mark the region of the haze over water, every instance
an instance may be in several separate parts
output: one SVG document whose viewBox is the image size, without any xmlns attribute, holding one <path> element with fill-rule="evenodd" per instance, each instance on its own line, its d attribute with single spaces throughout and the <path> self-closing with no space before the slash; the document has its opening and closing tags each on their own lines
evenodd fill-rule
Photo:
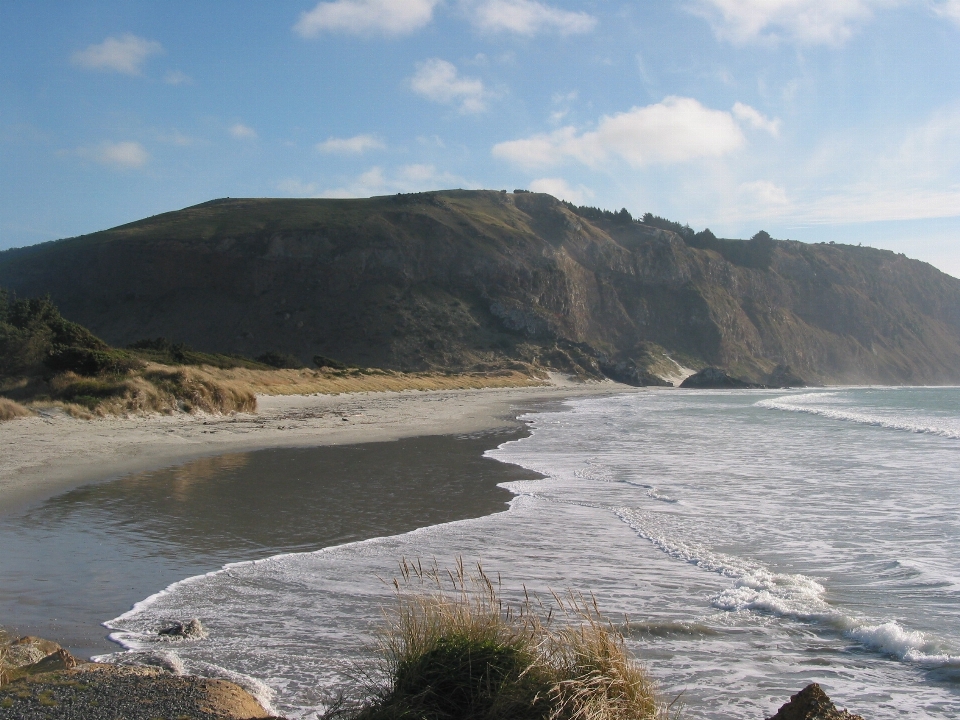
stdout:
<svg viewBox="0 0 960 720">
<path fill-rule="evenodd" d="M 345 663 L 366 656 L 371 632 L 391 594 L 387 583 L 401 557 L 431 559 L 450 565 L 459 554 L 501 574 L 509 596 L 518 597 L 521 584 L 543 596 L 552 588 L 591 591 L 611 618 L 626 616 L 630 647 L 646 662 L 669 698 L 682 693 L 687 718 L 764 718 L 809 681 L 819 681 L 837 702 L 871 719 L 960 716 L 960 486 L 960 390 L 933 388 L 803 390 L 683 393 L 656 391 L 571 402 L 567 411 L 531 415 L 533 435 L 504 444 L 487 455 L 543 473 L 547 478 L 510 483 L 517 496 L 508 512 L 313 552 L 282 555 L 184 581 L 150 598 L 111 623 L 120 641 L 141 652 L 160 653 L 190 671 L 239 673 L 263 681 L 279 711 L 308 718 L 327 693 L 348 682 Z M 210 630 L 210 639 L 191 644 L 158 642 L 153 634 L 164 619 L 199 617 Z"/>
</svg>

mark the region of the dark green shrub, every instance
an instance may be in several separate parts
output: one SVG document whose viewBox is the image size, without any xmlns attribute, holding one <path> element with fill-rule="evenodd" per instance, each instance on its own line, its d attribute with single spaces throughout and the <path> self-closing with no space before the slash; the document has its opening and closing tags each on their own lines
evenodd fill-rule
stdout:
<svg viewBox="0 0 960 720">
<path fill-rule="evenodd" d="M 18 299 L 5 291 L 0 293 L 0 375 L 34 375 L 42 373 L 52 353 L 59 354 L 62 348 L 73 348 L 78 351 L 71 356 L 74 363 L 87 367 L 117 365 L 118 359 L 108 362 L 102 357 L 89 357 L 83 362 L 76 356 L 111 352 L 111 348 L 85 328 L 63 318 L 49 297 L 24 299 Z"/>
<path fill-rule="evenodd" d="M 186 353 L 191 351 L 183 342 L 174 342 L 162 336 L 154 339 L 143 339 L 135 342 L 127 346 L 128 349 L 137 350 L 144 350 L 150 353 L 159 355 L 165 359 L 168 358 L 176 363 L 184 363 L 186 360 Z"/>
<path fill-rule="evenodd" d="M 551 684 L 537 680 L 537 673 L 529 672 L 535 660 L 522 646 L 462 635 L 439 637 L 433 647 L 419 655 L 397 665 L 393 692 L 379 703 L 365 709 L 358 717 L 367 720 L 414 718 L 425 720 L 475 720 L 501 718 L 540 720 L 550 715 L 547 695 Z"/>
<path fill-rule="evenodd" d="M 106 374 L 113 374 L 117 375 L 126 374 L 133 370 L 142 369 L 145 365 L 139 360 L 122 351 L 110 349 L 104 350 L 73 346 L 55 346 L 49 352 L 43 362 L 48 369 L 55 373 L 72 372 L 78 375 L 91 376 Z"/>
<path fill-rule="evenodd" d="M 205 365 L 225 369 L 238 368 L 265 369 L 265 364 L 237 355 L 228 355 L 217 353 L 200 352 L 189 347 L 184 342 L 175 342 L 164 337 L 160 337 L 153 339 L 143 339 L 127 345 L 127 349 L 138 357 L 150 362 L 167 365 L 187 365 L 200 366 Z"/>
<path fill-rule="evenodd" d="M 319 368 L 326 367 L 337 370 L 343 370 L 347 369 L 347 365 L 331 358 L 321 355 L 315 355 L 313 358 L 313 364 Z"/>
<path fill-rule="evenodd" d="M 103 378 L 82 378 L 67 376 L 54 381 L 54 388 L 57 399 L 81 405 L 93 410 L 102 401 L 108 398 L 123 396 L 127 388 L 125 382 Z"/>
<path fill-rule="evenodd" d="M 292 355 L 273 351 L 269 351 L 255 358 L 258 362 L 280 369 L 299 369 L 304 367 L 304 364 L 296 357 Z"/>
</svg>

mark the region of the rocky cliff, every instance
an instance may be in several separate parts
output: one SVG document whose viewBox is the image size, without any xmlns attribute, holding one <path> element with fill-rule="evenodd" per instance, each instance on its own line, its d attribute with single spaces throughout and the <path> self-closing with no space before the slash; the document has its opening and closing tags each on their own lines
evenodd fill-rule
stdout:
<svg viewBox="0 0 960 720">
<path fill-rule="evenodd" d="M 711 235 L 677 232 L 662 223 L 634 221 L 624 213 L 588 213 L 543 194 L 484 191 L 446 191 L 355 200 L 223 199 L 93 234 L 0 253 L 0 284 L 26 296 L 50 293 L 64 314 L 115 345 L 162 335 L 205 351 L 258 355 L 267 351 L 289 352 L 307 361 L 317 354 L 360 365 L 400 369 L 459 368 L 524 359 L 563 369 L 622 376 L 638 382 L 675 371 L 678 362 L 695 369 L 713 365 L 758 383 L 784 368 L 812 382 L 934 384 L 960 381 L 960 281 L 922 262 L 872 248 L 772 240 L 761 234 L 749 241 L 718 240 Z"/>
</svg>

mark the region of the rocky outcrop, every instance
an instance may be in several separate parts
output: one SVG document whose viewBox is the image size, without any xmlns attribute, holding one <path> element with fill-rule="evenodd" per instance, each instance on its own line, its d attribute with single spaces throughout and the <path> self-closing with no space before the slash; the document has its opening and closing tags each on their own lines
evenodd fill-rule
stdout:
<svg viewBox="0 0 960 720">
<path fill-rule="evenodd" d="M 761 388 L 765 386 L 730 376 L 721 369 L 714 367 L 708 367 L 686 378 L 678 387 L 689 389 L 738 389 Z"/>
<path fill-rule="evenodd" d="M 253 696 L 236 684 L 221 680 L 175 674 L 159 667 L 127 666 L 82 662 L 54 642 L 33 637 L 9 638 L 0 630 L 0 717 L 27 720 L 55 717 L 61 720 L 85 720 L 122 717 L 126 720 L 145 720 L 163 717 L 190 717 L 199 720 L 240 720 L 271 717 Z"/>
<path fill-rule="evenodd" d="M 120 666 L 88 663 L 69 670 L 50 672 L 24 677 L 0 687 L 0 716 L 27 720 L 55 717 L 61 720 L 90 720 L 94 718 L 123 718 L 127 720 L 154 720 L 158 718 L 194 718 L 198 720 L 241 720 L 272 717 L 251 695 L 235 684 L 227 681 L 189 676 L 175 676 L 158 668 Z"/>
<path fill-rule="evenodd" d="M 208 637 L 208 633 L 203 627 L 199 619 L 194 618 L 186 622 L 175 622 L 160 630 L 157 634 L 169 639 L 198 640 Z"/>
<path fill-rule="evenodd" d="M 114 346 L 161 336 L 204 351 L 258 357 L 269 351 L 297 356 L 305 364 L 318 355 L 351 365 L 402 370 L 457 369 L 538 358 L 555 369 L 572 360 L 574 374 L 594 374 L 589 357 L 631 382 L 647 384 L 645 358 L 671 356 L 686 367 L 720 366 L 730 375 L 766 385 L 779 366 L 791 368 L 792 378 L 811 383 L 946 384 L 960 382 L 960 282 L 930 266 L 888 251 L 848 245 L 809 244 L 758 237 L 748 241 L 724 240 L 623 218 L 587 213 L 543 194 L 478 191 L 445 191 L 355 200 L 231 199 L 214 201 L 90 235 L 0 253 L 0 284 L 24 296 L 52 295 L 65 317 L 87 327 Z"/>
<path fill-rule="evenodd" d="M 651 386 L 670 387 L 671 383 L 646 369 L 638 366 L 635 360 L 627 359 L 615 363 L 609 362 L 601 362 L 600 368 L 604 375 L 613 380 L 636 387 L 647 387 Z"/>
<path fill-rule="evenodd" d="M 861 716 L 837 708 L 820 686 L 816 683 L 812 683 L 799 692 L 791 697 L 790 701 L 783 705 L 775 715 L 767 720 L 864 720 Z"/>
<path fill-rule="evenodd" d="M 810 384 L 794 372 L 789 366 L 781 364 L 776 367 L 770 374 L 765 383 L 768 387 L 777 388 L 799 388 L 806 387 Z"/>
</svg>

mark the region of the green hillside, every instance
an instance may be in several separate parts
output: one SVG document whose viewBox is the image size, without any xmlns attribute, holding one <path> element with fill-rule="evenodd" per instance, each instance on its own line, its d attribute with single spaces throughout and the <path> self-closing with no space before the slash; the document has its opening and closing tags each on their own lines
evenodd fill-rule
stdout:
<svg viewBox="0 0 960 720">
<path fill-rule="evenodd" d="M 458 190 L 350 200 L 224 199 L 149 218 L 99 233 L 0 253 L 0 283 L 25 296 L 51 295 L 65 315 L 116 346 L 124 346 L 144 338 L 170 337 L 205 352 L 256 357 L 268 352 L 292 355 L 307 364 L 318 354 L 360 366 L 404 370 L 464 370 L 500 366 L 518 360 L 594 376 L 602 374 L 642 385 L 683 365 L 694 368 L 714 365 L 759 383 L 786 366 L 810 381 L 826 383 L 940 383 L 960 381 L 960 281 L 922 262 L 872 248 L 779 241 L 759 232 L 752 240 L 721 239 L 649 215 L 637 221 L 626 214 L 574 207 L 543 194 Z"/>
</svg>

